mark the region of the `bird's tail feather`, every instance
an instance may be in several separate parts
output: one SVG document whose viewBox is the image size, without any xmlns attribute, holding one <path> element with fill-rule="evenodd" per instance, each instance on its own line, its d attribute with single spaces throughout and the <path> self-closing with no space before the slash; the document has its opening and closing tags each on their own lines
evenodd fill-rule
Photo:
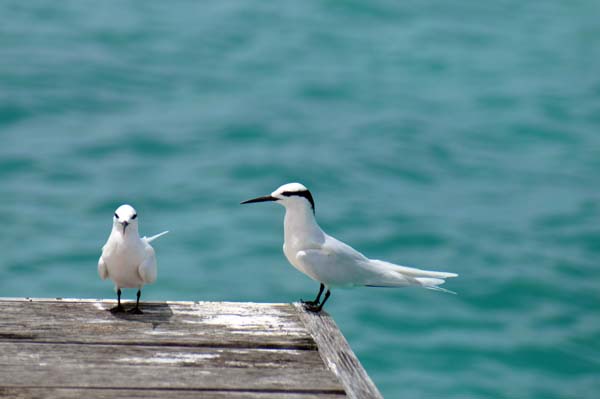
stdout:
<svg viewBox="0 0 600 399">
<path fill-rule="evenodd" d="M 149 243 L 162 236 L 168 233 L 170 231 L 164 231 L 160 233 L 150 237 L 144 237 L 145 241 Z"/>
<path fill-rule="evenodd" d="M 405 266 L 397 265 L 389 262 L 378 260 L 371 260 L 371 262 L 375 264 L 376 267 L 380 267 L 392 270 L 400 273 L 407 276 L 415 278 L 420 278 L 424 277 L 426 278 L 441 279 L 457 277 L 459 275 L 455 273 L 424 270 Z"/>
<path fill-rule="evenodd" d="M 446 280 L 435 278 L 415 278 L 416 281 L 424 288 L 436 291 L 443 292 L 456 295 L 456 292 L 443 288 L 439 287 L 439 285 L 444 284 Z"/>
<path fill-rule="evenodd" d="M 399 265 L 379 260 L 369 260 L 371 266 L 382 271 L 380 278 L 373 282 L 369 282 L 368 286 L 393 287 L 410 286 L 408 285 L 420 286 L 427 289 L 454 294 L 455 292 L 440 287 L 438 286 L 445 283 L 445 278 L 450 278 L 458 276 L 457 274 L 448 272 L 443 272 L 424 270 Z"/>
</svg>

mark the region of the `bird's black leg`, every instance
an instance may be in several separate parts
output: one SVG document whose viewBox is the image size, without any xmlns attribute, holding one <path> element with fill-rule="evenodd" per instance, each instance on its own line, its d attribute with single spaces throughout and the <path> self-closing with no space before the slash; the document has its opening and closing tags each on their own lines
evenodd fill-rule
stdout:
<svg viewBox="0 0 600 399">
<path fill-rule="evenodd" d="M 309 311 L 317 313 L 321 311 L 324 305 L 330 296 L 330 291 L 329 288 L 325 294 L 323 301 L 319 304 L 311 305 L 306 305 L 305 303 L 305 309 Z"/>
<path fill-rule="evenodd" d="M 120 300 L 121 294 L 121 288 L 117 289 L 118 302 L 117 306 L 114 307 L 108 310 L 112 313 L 120 313 L 125 311 L 121 304 Z"/>
<path fill-rule="evenodd" d="M 301 302 L 303 305 L 314 306 L 318 305 L 320 300 L 321 295 L 325 287 L 321 282 L 320 287 L 320 288 L 316 298 L 312 301 L 305 301 L 301 300 Z"/>
<path fill-rule="evenodd" d="M 137 294 L 137 299 L 135 308 L 129 310 L 128 312 L 134 314 L 143 314 L 143 313 L 139 307 L 139 302 L 141 294 L 141 290 L 139 288 Z"/>
</svg>

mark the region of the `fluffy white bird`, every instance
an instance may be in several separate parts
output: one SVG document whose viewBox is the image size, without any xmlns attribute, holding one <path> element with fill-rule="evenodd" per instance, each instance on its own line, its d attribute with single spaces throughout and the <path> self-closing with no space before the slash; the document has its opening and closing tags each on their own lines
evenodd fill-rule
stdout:
<svg viewBox="0 0 600 399">
<path fill-rule="evenodd" d="M 457 277 L 455 273 L 431 271 L 402 266 L 379 260 L 370 259 L 346 244 L 325 233 L 319 226 L 315 218 L 315 204 L 310 191 L 301 183 L 290 183 L 281 186 L 269 195 L 244 201 L 241 204 L 270 201 L 275 201 L 286 208 L 284 223 L 284 240 L 283 251 L 288 260 L 294 267 L 320 284 L 319 292 L 314 301 L 302 301 L 306 309 L 315 312 L 319 312 L 329 297 L 331 287 L 350 287 L 354 286 L 389 287 L 420 286 L 429 289 L 451 292 L 437 286 L 445 282 L 444 278 Z M 323 301 L 319 301 L 325 288 L 327 288 Z"/>
<path fill-rule="evenodd" d="M 155 252 L 150 243 L 157 238 L 167 233 L 166 231 L 151 237 L 139 237 L 138 227 L 137 212 L 132 206 L 126 204 L 120 206 L 115 212 L 113 219 L 113 225 L 111 233 L 106 243 L 102 249 L 102 254 L 99 259 L 98 266 L 98 273 L 103 280 L 109 278 L 114 282 L 118 297 L 118 303 L 116 307 L 110 309 L 112 313 L 125 312 L 120 301 L 122 288 L 137 288 L 137 299 L 135 308 L 131 309 L 129 313 L 140 314 L 144 313 L 139 309 L 139 303 L 142 287 L 146 284 L 151 284 L 156 280 L 157 272 L 157 266 Z"/>
</svg>

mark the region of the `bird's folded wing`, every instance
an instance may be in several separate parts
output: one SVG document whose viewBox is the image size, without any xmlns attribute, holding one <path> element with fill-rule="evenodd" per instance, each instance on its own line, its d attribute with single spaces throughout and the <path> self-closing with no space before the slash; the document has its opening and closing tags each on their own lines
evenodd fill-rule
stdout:
<svg viewBox="0 0 600 399">
<path fill-rule="evenodd" d="M 384 261 L 374 259 L 369 262 L 374 266 L 383 269 L 387 269 L 412 277 L 426 277 L 442 279 L 447 278 L 458 277 L 456 273 L 425 270 L 416 268 L 404 266 L 399 265 Z"/>
<path fill-rule="evenodd" d="M 396 266 L 391 264 L 384 266 L 378 262 L 374 262 L 356 251 L 344 249 L 340 251 L 338 246 L 317 250 L 312 249 L 298 252 L 297 259 L 307 274 L 319 281 L 323 282 L 328 286 L 339 286 L 343 287 L 360 286 L 385 287 L 400 287 L 412 285 L 425 286 L 429 287 L 435 279 L 429 278 L 422 282 L 417 278 L 404 274 L 389 266 Z M 436 284 L 441 284 L 445 280 L 438 280 Z"/>
<path fill-rule="evenodd" d="M 360 265 L 360 260 L 355 257 L 353 253 L 338 252 L 327 249 L 308 249 L 303 251 L 299 251 L 297 255 L 297 259 L 303 271 L 314 279 L 322 282 L 329 286 L 347 286 L 364 285 L 364 281 L 368 278 L 369 271 Z"/>
<path fill-rule="evenodd" d="M 102 256 L 100 256 L 98 263 L 98 273 L 102 280 L 106 279 L 108 276 L 108 269 L 106 264 Z"/>
<path fill-rule="evenodd" d="M 145 249 L 146 256 L 144 260 L 138 268 L 139 275 L 144 282 L 144 284 L 149 284 L 153 283 L 156 279 L 157 275 L 157 267 L 154 249 L 148 244 Z"/>
</svg>

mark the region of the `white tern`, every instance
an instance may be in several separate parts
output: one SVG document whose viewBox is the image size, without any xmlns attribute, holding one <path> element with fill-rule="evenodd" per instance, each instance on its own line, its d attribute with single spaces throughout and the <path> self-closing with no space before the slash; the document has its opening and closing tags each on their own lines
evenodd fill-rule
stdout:
<svg viewBox="0 0 600 399">
<path fill-rule="evenodd" d="M 151 284 L 156 280 L 157 272 L 157 266 L 155 252 L 150 243 L 157 238 L 167 233 L 166 231 L 151 237 L 145 237 L 139 238 L 137 212 L 132 206 L 126 204 L 120 206 L 114 213 L 112 230 L 104 247 L 98 263 L 98 273 L 102 279 L 110 278 L 115 285 L 119 302 L 116 307 L 110 309 L 112 313 L 125 312 L 120 300 L 122 288 L 138 288 L 136 306 L 128 312 L 138 314 L 144 313 L 139 309 L 139 303 L 142 287 L 146 284 Z"/>
<path fill-rule="evenodd" d="M 281 186 L 269 195 L 241 202 L 244 204 L 269 201 L 273 201 L 285 207 L 283 252 L 288 260 L 294 267 L 320 284 L 319 292 L 314 301 L 302 301 L 307 311 L 320 312 L 331 293 L 329 288 L 358 286 L 377 287 L 394 287 L 417 286 L 440 291 L 452 292 L 438 287 L 445 282 L 445 278 L 457 277 L 456 273 L 430 271 L 398 265 L 383 261 L 370 259 L 346 244 L 325 233 L 319 226 L 315 218 L 315 204 L 310 191 L 301 183 L 290 183 Z M 323 301 L 319 301 L 325 288 L 327 288 Z"/>
</svg>

